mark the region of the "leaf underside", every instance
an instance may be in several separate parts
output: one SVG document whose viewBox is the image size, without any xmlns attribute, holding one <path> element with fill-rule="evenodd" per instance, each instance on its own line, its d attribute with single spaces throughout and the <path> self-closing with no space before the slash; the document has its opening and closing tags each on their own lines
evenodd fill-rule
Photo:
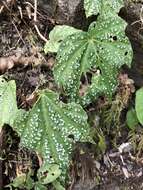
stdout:
<svg viewBox="0 0 143 190">
<path fill-rule="evenodd" d="M 114 16 L 109 15 L 105 18 L 99 16 L 96 22 L 92 23 L 89 28 L 88 32 L 81 32 L 68 36 L 62 43 L 57 54 L 57 63 L 54 68 L 54 76 L 56 81 L 58 85 L 64 88 L 67 93 L 71 98 L 72 101 L 76 101 L 79 93 L 80 81 L 82 74 L 84 74 L 92 68 L 96 68 L 100 70 L 101 75 L 97 80 L 97 76 L 93 77 L 92 81 L 98 81 L 98 83 L 102 84 L 102 88 L 98 90 L 99 87 L 92 84 L 87 91 L 88 97 L 92 97 L 102 91 L 106 94 L 110 94 L 114 91 L 117 84 L 116 80 L 118 71 L 120 67 L 124 64 L 130 65 L 132 58 L 132 51 L 130 43 L 128 39 L 125 35 L 126 22 L 120 18 L 115 13 Z M 83 99 L 87 99 L 84 96 Z"/>
<path fill-rule="evenodd" d="M 89 127 L 87 123 L 87 116 L 81 106 L 74 103 L 69 104 L 65 104 L 59 101 L 58 95 L 51 91 L 46 91 L 42 91 L 37 102 L 34 106 L 29 113 L 20 111 L 18 115 L 18 119 L 13 126 L 20 135 L 21 139 L 21 145 L 30 149 L 34 150 L 43 157 L 45 163 L 52 164 L 58 164 L 62 170 L 62 174 L 65 173 L 69 163 L 69 155 L 71 154 L 73 141 L 90 141 L 91 139 L 89 135 Z"/>
</svg>

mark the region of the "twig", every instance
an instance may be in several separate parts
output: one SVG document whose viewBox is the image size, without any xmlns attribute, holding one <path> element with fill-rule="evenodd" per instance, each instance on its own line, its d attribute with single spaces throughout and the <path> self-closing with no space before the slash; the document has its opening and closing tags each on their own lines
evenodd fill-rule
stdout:
<svg viewBox="0 0 143 190">
<path fill-rule="evenodd" d="M 21 19 L 23 19 L 23 16 L 22 9 L 19 5 L 18 7 Z"/>
<path fill-rule="evenodd" d="M 137 23 L 140 23 L 140 21 L 142 25 L 143 23 L 143 19 L 142 15 L 143 11 L 143 5 L 140 10 L 140 20 L 134 21 L 136 22 L 131 23 L 131 25 L 133 25 Z"/>
<path fill-rule="evenodd" d="M 12 0 L 8 0 L 5 2 L 6 1 L 2 1 L 3 5 L 3 8 L 2 11 L 5 7 L 9 12 L 10 10 L 8 4 L 9 6 L 11 2 L 12 4 Z"/>
<path fill-rule="evenodd" d="M 4 8 L 4 5 L 3 4 L 0 8 L 0 12 L 1 14 Z"/>
<path fill-rule="evenodd" d="M 23 2 L 24 4 L 30 7 L 34 10 L 34 6 L 29 2 L 25 1 L 27 2 Z M 40 11 L 39 13 L 37 9 L 37 14 L 41 16 L 44 16 L 40 14 Z"/>
<path fill-rule="evenodd" d="M 34 22 L 35 22 L 34 26 L 39 36 L 43 41 L 47 42 L 48 41 L 40 32 L 38 27 L 36 23 L 37 23 L 37 0 L 34 0 Z"/>
<path fill-rule="evenodd" d="M 25 42 L 22 37 L 18 29 L 13 21 L 12 22 L 12 23 L 14 26 L 16 30 L 19 37 L 24 44 L 25 44 Z"/>
</svg>

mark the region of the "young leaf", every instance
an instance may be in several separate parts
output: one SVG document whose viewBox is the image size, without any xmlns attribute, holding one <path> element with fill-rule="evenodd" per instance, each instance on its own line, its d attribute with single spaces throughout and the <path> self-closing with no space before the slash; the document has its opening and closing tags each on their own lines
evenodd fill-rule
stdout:
<svg viewBox="0 0 143 190">
<path fill-rule="evenodd" d="M 62 43 L 58 52 L 57 57 L 57 63 L 54 67 L 54 76 L 57 84 L 65 89 L 72 100 L 75 100 L 78 95 L 78 92 L 80 84 L 80 80 L 82 73 L 88 72 L 90 68 L 93 67 L 100 69 L 101 73 L 101 77 L 103 77 L 102 81 L 107 77 L 111 82 L 115 71 L 119 69 L 121 65 L 125 64 L 130 65 L 132 57 L 132 51 L 130 43 L 128 39 L 125 35 L 125 31 L 126 23 L 120 18 L 116 15 L 105 18 L 99 16 L 96 22 L 92 23 L 89 28 L 88 32 L 79 32 L 67 37 Z M 115 81 L 109 86 L 114 86 Z"/>
<path fill-rule="evenodd" d="M 7 124 L 12 125 L 15 118 L 15 116 L 17 112 L 18 108 L 17 110 L 16 95 L 16 86 L 14 81 L 10 81 L 8 82 L 1 77 L 0 78 L 0 128 L 5 124 Z"/>
<path fill-rule="evenodd" d="M 84 0 L 84 5 L 86 16 L 89 17 L 93 15 L 102 14 L 109 14 L 109 11 L 116 13 L 118 13 L 121 7 L 123 7 L 124 3 L 123 0 Z"/>
<path fill-rule="evenodd" d="M 137 116 L 138 119 L 141 124 L 143 125 L 143 88 L 142 88 L 138 90 L 137 89 L 136 95 L 135 104 L 135 108 Z"/>
<path fill-rule="evenodd" d="M 53 30 L 50 32 L 49 37 L 49 41 L 45 44 L 44 49 L 45 54 L 47 54 L 48 52 L 52 52 L 54 53 L 55 51 L 55 54 L 58 50 L 61 43 L 67 36 L 71 35 L 80 31 L 80 30 L 74 28 L 70 26 L 63 25 L 61 26 L 55 26 Z"/>
<path fill-rule="evenodd" d="M 63 175 L 69 163 L 69 155 L 71 154 L 73 142 L 80 141 L 84 142 L 87 141 L 91 141 L 91 138 L 89 134 L 89 127 L 87 123 L 87 116 L 86 114 L 80 105 L 73 103 L 69 104 L 65 104 L 59 101 L 58 95 L 54 92 L 45 90 L 46 91 L 41 91 L 38 101 L 36 103 L 29 113 L 20 111 L 18 118 L 15 123 L 14 127 L 20 135 L 21 139 L 21 145 L 30 149 L 34 150 L 43 157 L 45 164 L 55 164 L 59 165 L 61 170 Z"/>
</svg>

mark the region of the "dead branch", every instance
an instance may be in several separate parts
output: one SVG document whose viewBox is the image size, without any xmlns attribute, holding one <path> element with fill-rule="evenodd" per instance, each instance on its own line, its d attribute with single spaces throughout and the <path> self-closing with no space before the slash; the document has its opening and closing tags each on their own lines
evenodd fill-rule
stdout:
<svg viewBox="0 0 143 190">
<path fill-rule="evenodd" d="M 36 62 L 38 62 L 37 58 L 33 55 L 32 55 L 28 57 L 22 56 L 24 55 L 19 56 L 13 55 L 14 56 L 4 57 L 0 57 L 0 72 L 3 73 L 10 69 L 12 69 L 14 66 L 19 65 L 23 65 L 25 66 L 33 64 Z"/>
</svg>

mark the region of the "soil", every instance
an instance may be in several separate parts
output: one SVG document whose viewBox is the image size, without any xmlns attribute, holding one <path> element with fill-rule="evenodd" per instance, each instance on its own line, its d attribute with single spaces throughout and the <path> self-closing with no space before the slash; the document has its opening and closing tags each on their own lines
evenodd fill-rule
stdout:
<svg viewBox="0 0 143 190">
<path fill-rule="evenodd" d="M 121 120 L 116 124 L 120 126 L 115 129 L 111 127 L 108 133 L 104 127 L 103 130 L 104 138 L 106 146 L 105 150 L 98 146 L 100 141 L 97 138 L 97 145 L 85 144 L 81 143 L 77 144 L 73 153 L 73 157 L 71 166 L 69 170 L 69 182 L 67 185 L 67 190 L 102 190 L 106 189 L 113 190 L 129 190 L 133 189 L 138 190 L 143 190 L 143 151 L 133 147 L 135 138 L 138 142 L 143 136 L 142 132 L 138 129 L 134 134 L 130 134 L 125 123 L 125 116 L 128 107 L 123 110 L 120 116 Z M 19 108 L 22 108 L 27 110 L 31 108 L 35 101 L 35 96 L 32 96 L 36 89 L 41 89 L 48 88 L 54 90 L 58 90 L 54 82 L 52 70 L 55 60 L 55 55 L 53 54 L 45 55 L 43 51 L 44 42 L 37 33 L 34 27 L 33 17 L 30 18 L 26 10 L 26 1 L 20 1 L 13 1 L 0 12 L 0 65 L 2 59 L 9 58 L 4 69 L 1 69 L 1 74 L 8 80 L 15 79 L 17 86 L 17 100 Z M 39 161 L 36 153 L 23 148 L 19 147 L 19 138 L 15 131 L 14 132 L 10 126 L 4 126 L 0 134 L 0 189 L 10 189 L 6 187 L 19 173 L 26 173 L 32 168 L 34 175 L 34 180 L 37 180 L 35 176 L 39 166 Z M 134 55 L 131 68 L 123 67 L 122 72 L 123 75 L 134 80 L 134 84 L 136 89 L 143 86 L 143 55 L 142 51 L 143 45 L 143 34 L 142 11 L 143 3 L 141 2 L 127 4 L 121 11 L 119 15 L 128 22 L 128 26 L 126 32 L 132 44 Z M 43 36 L 48 39 L 48 34 L 56 24 L 68 24 L 86 30 L 89 23 L 95 18 L 85 19 L 85 14 L 83 10 L 83 2 L 79 1 L 74 1 L 77 3 L 77 7 L 71 10 L 75 10 L 74 15 L 67 19 L 66 15 L 69 10 L 66 6 L 62 9 L 53 3 L 50 7 L 45 4 L 44 0 L 40 0 L 40 3 L 38 7 L 38 19 L 37 24 L 40 31 Z M 97 113 L 100 113 L 106 102 L 105 98 L 100 98 L 96 103 L 92 104 L 86 108 L 86 109 L 90 118 Z M 134 98 L 131 92 L 128 98 L 128 102 L 127 106 L 133 102 Z M 10 67 L 8 65 L 12 56 L 15 56 L 14 66 Z M 117 93 L 124 93 L 126 89 L 121 84 Z M 51 7 L 55 11 L 55 15 L 50 11 Z M 94 123 L 92 128 L 96 128 L 97 123 Z M 133 144 L 131 144 L 131 138 L 128 137 L 132 137 Z M 32 5 L 32 0 L 28 2 Z M 67 12 L 64 15 L 65 8 Z M 108 109 L 111 110 L 111 104 Z M 132 84 L 129 88 L 133 88 Z M 0 8 L 3 4 L 0 3 Z"/>
</svg>

